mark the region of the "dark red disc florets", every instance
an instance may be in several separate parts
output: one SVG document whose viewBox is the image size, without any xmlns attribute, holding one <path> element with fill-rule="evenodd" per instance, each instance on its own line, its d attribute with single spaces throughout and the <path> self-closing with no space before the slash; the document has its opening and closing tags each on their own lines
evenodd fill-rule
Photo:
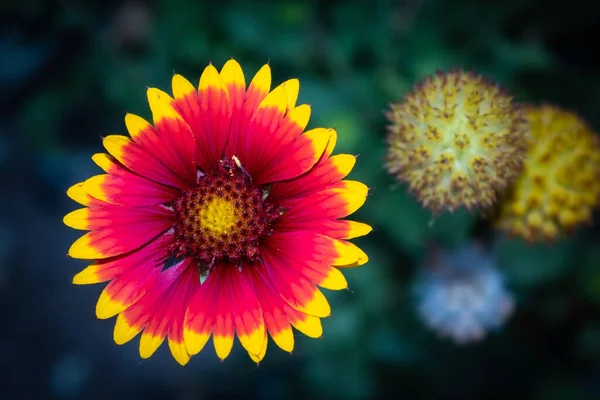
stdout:
<svg viewBox="0 0 600 400">
<path fill-rule="evenodd" d="M 222 261 L 237 264 L 243 261 L 253 263 L 259 261 L 259 246 L 262 239 L 272 233 L 272 223 L 280 214 L 280 207 L 269 200 L 267 189 L 253 184 L 249 175 L 239 164 L 237 159 L 220 161 L 218 171 L 199 176 L 197 187 L 183 192 L 173 205 L 176 221 L 174 225 L 174 241 L 171 247 L 171 255 L 176 258 L 192 257 L 210 266 L 215 262 Z"/>
</svg>

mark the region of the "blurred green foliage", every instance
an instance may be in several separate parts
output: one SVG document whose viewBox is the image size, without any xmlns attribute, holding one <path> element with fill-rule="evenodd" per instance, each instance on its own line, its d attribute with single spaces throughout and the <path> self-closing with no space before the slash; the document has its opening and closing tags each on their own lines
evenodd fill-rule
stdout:
<svg viewBox="0 0 600 400">
<path fill-rule="evenodd" d="M 301 81 L 300 101 L 313 105 L 310 127 L 333 126 L 339 131 L 336 151 L 360 155 L 351 178 L 366 182 L 373 192 L 355 218 L 375 226 L 372 235 L 356 240 L 371 256 L 368 265 L 347 272 L 351 291 L 326 293 L 332 304 L 333 317 L 324 321 L 325 337 L 317 341 L 298 337 L 297 352 L 292 358 L 271 347 L 263 370 L 282 363 L 295 363 L 299 374 L 287 383 L 290 388 L 322 398 L 362 398 L 403 395 L 413 398 L 494 398 L 499 393 L 543 399 L 591 399 L 600 396 L 598 363 L 600 359 L 600 248 L 594 231 L 585 228 L 577 237 L 554 244 L 530 246 L 517 240 L 493 236 L 486 221 L 463 210 L 434 217 L 382 171 L 385 130 L 384 110 L 427 74 L 457 66 L 478 71 L 506 86 L 521 101 L 547 101 L 575 110 L 600 129 L 599 103 L 600 75 L 582 59 L 564 53 L 555 40 L 574 26 L 589 26 L 592 10 L 577 3 L 555 9 L 545 2 L 511 0 L 500 2 L 425 0 L 317 1 L 199 1 L 171 0 L 110 2 L 21 0 L 4 2 L 2 8 L 13 16 L 0 42 L 0 71 L 3 97 L 15 99 L 8 108 L 19 139 L 37 153 L 67 159 L 101 151 L 100 136 L 124 131 L 123 116 L 128 111 L 148 117 L 145 95 L 147 85 L 169 90 L 173 70 L 195 81 L 209 61 L 219 68 L 229 57 L 239 60 L 248 78 L 266 61 L 272 66 L 274 85 L 294 76 Z M 505 331 L 472 348 L 457 348 L 424 330 L 414 315 L 407 286 L 432 242 L 451 248 L 462 246 L 473 238 L 494 238 L 498 259 L 518 297 L 517 312 Z M 71 182 L 61 181 L 56 184 L 66 188 Z"/>
</svg>

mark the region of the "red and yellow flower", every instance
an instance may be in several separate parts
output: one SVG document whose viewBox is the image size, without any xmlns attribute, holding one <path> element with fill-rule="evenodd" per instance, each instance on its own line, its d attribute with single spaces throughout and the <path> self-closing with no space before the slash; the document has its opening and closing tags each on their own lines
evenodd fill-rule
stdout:
<svg viewBox="0 0 600 400">
<path fill-rule="evenodd" d="M 101 294 L 96 307 L 97 318 L 105 319 L 117 316 L 113 339 L 118 345 L 129 341 L 141 332 L 140 356 L 149 358 L 166 338 L 174 358 L 183 366 L 206 345 L 211 335 L 218 358 L 225 359 L 231 352 L 235 335 L 256 363 L 266 355 L 267 332 L 278 346 L 289 353 L 294 347 L 293 327 L 312 338 L 323 334 L 320 319 L 330 315 L 330 306 L 317 286 L 335 291 L 348 287 L 340 268 L 358 266 L 368 261 L 365 252 L 347 240 L 364 235 L 372 229 L 367 224 L 343 219 L 364 204 L 369 189 L 360 182 L 345 179 L 355 164 L 355 156 L 344 154 L 332 155 L 337 136 L 333 129 L 318 128 L 305 131 L 311 112 L 309 105 L 296 105 L 300 82 L 292 78 L 270 91 L 271 77 L 269 65 L 262 66 L 247 87 L 240 64 L 230 59 L 219 72 L 212 64 L 204 70 L 197 89 L 179 74 L 172 77 L 172 96 L 153 87 L 147 93 L 154 124 L 132 114 L 126 114 L 125 123 L 130 136 L 110 135 L 103 142 L 108 154 L 94 154 L 93 161 L 106 172 L 71 187 L 66 194 L 84 207 L 65 215 L 64 223 L 72 228 L 89 231 L 71 245 L 69 256 L 93 262 L 73 278 L 76 285 L 109 282 Z"/>
</svg>

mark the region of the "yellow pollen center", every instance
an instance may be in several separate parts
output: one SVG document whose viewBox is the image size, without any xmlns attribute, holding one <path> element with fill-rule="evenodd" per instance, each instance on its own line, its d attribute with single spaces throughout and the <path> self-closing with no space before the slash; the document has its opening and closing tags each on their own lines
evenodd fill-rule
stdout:
<svg viewBox="0 0 600 400">
<path fill-rule="evenodd" d="M 203 229 L 214 235 L 222 235 L 231 233 L 232 229 L 237 223 L 239 219 L 239 211 L 231 201 L 217 197 L 212 199 L 204 205 L 201 208 L 199 212 L 199 221 L 202 228 Z"/>
</svg>

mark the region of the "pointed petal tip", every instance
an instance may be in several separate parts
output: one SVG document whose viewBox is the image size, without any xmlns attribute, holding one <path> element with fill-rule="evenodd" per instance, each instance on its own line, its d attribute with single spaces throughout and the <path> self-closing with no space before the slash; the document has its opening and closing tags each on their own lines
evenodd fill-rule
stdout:
<svg viewBox="0 0 600 400">
<path fill-rule="evenodd" d="M 329 304 L 327 300 L 323 294 L 318 288 L 314 287 L 313 296 L 302 308 L 300 311 L 315 317 L 322 318 L 329 316 L 331 313 L 331 309 Z"/>
<path fill-rule="evenodd" d="M 210 333 L 198 333 L 194 331 L 184 327 L 184 343 L 188 354 L 193 355 L 197 354 L 204 348 L 210 337 Z"/>
<path fill-rule="evenodd" d="M 246 351 L 250 353 L 259 354 L 264 346 L 264 341 L 268 339 L 266 339 L 266 331 L 263 323 L 254 330 L 247 335 L 238 333 L 238 338 L 240 342 Z"/>
<path fill-rule="evenodd" d="M 226 88 L 221 77 L 217 69 L 210 63 L 204 70 L 200 77 L 199 86 L 199 91 L 205 90 L 210 87 L 216 87 L 222 90 Z"/>
<path fill-rule="evenodd" d="M 105 172 L 109 174 L 109 170 L 115 165 L 115 160 L 109 154 L 103 153 L 96 153 L 91 157 L 93 162 Z"/>
<path fill-rule="evenodd" d="M 226 85 L 232 85 L 238 87 L 241 91 L 245 92 L 246 86 L 245 77 L 242 69 L 240 65 L 237 61 L 232 58 L 224 64 L 220 72 L 221 77 L 223 81 Z"/>
<path fill-rule="evenodd" d="M 173 95 L 175 99 L 179 99 L 183 98 L 188 94 L 196 92 L 196 89 L 191 82 L 186 79 L 186 78 L 179 74 L 174 74 L 172 78 L 172 89 Z"/>
<path fill-rule="evenodd" d="M 318 284 L 320 287 L 331 290 L 340 290 L 347 289 L 348 285 L 347 281 L 343 273 L 333 266 L 326 277 L 320 282 Z"/>
<path fill-rule="evenodd" d="M 71 228 L 81 230 L 88 230 L 89 226 L 88 218 L 89 218 L 89 208 L 80 208 L 69 213 L 63 217 L 63 224 Z"/>
<path fill-rule="evenodd" d="M 91 246 L 89 232 L 75 241 L 70 247 L 68 251 L 68 255 L 73 258 L 79 259 L 92 260 L 105 258 L 103 254 Z"/>
<path fill-rule="evenodd" d="M 292 109 L 295 107 L 298 96 L 299 95 L 300 83 L 298 79 L 294 78 L 295 79 L 290 79 L 286 81 L 282 84 L 285 90 L 287 97 L 288 102 L 287 107 L 288 109 Z"/>
<path fill-rule="evenodd" d="M 134 326 L 129 324 L 123 314 L 122 312 L 117 316 L 113 332 L 113 338 L 114 342 L 118 345 L 122 345 L 132 340 L 141 330 Z"/>
<path fill-rule="evenodd" d="M 213 343 L 216 354 L 219 359 L 223 361 L 229 356 L 233 347 L 234 337 L 233 331 L 230 335 L 217 335 L 213 334 Z"/>
<path fill-rule="evenodd" d="M 153 355 L 163 342 L 166 336 L 160 335 L 154 335 L 145 330 L 140 339 L 139 350 L 140 357 L 144 359 L 148 359 Z"/>
<path fill-rule="evenodd" d="M 305 335 L 311 338 L 319 338 L 322 336 L 323 332 L 322 326 L 320 318 L 305 314 L 302 319 L 290 321 L 294 327 Z"/>
<path fill-rule="evenodd" d="M 83 270 L 75 275 L 72 279 L 72 284 L 79 285 L 83 285 L 95 283 L 97 282 L 90 282 L 94 280 L 93 278 L 89 276 L 90 274 L 85 272 L 87 270 Z"/>
<path fill-rule="evenodd" d="M 123 303 L 113 300 L 107 293 L 105 289 L 100 295 L 96 305 L 96 317 L 99 319 L 108 319 L 113 317 L 123 311 L 126 307 Z"/>
<path fill-rule="evenodd" d="M 182 118 L 176 110 L 172 107 L 173 100 L 169 94 L 157 88 L 149 88 L 147 91 L 147 97 L 150 108 L 152 112 L 153 119 L 155 126 L 164 119 L 174 119 L 182 121 Z"/>
<path fill-rule="evenodd" d="M 266 93 L 269 91 L 271 84 L 271 70 L 269 64 L 264 64 L 255 75 L 250 83 L 250 87 L 257 91 L 262 93 Z"/>
<path fill-rule="evenodd" d="M 83 186 L 83 181 L 75 184 L 68 188 L 66 192 L 67 196 L 78 203 L 82 205 L 89 205 L 91 200 L 90 196 L 84 191 Z"/>
<path fill-rule="evenodd" d="M 83 183 L 83 189 L 86 193 L 95 198 L 102 201 L 109 202 L 105 192 L 104 187 L 108 178 L 108 174 L 103 174 L 101 175 L 96 175 L 89 178 Z"/>
<path fill-rule="evenodd" d="M 271 332 L 271 336 L 276 345 L 284 351 L 290 353 L 293 351 L 295 343 L 293 332 L 291 327 L 288 323 L 287 327 L 278 332 Z"/>
<path fill-rule="evenodd" d="M 257 365 L 258 366 L 259 364 L 264 358 L 266 354 L 267 349 L 268 339 L 265 331 L 263 346 L 259 353 L 255 354 L 248 352 L 248 354 L 252 361 L 254 361 Z"/>
<path fill-rule="evenodd" d="M 150 123 L 140 116 L 131 113 L 127 113 L 124 118 L 126 127 L 131 137 L 135 140 L 142 133 L 151 127 Z"/>
<path fill-rule="evenodd" d="M 168 343 L 169 348 L 174 359 L 182 366 L 186 366 L 191 358 L 186 349 L 184 341 L 176 341 L 169 338 Z"/>
</svg>

